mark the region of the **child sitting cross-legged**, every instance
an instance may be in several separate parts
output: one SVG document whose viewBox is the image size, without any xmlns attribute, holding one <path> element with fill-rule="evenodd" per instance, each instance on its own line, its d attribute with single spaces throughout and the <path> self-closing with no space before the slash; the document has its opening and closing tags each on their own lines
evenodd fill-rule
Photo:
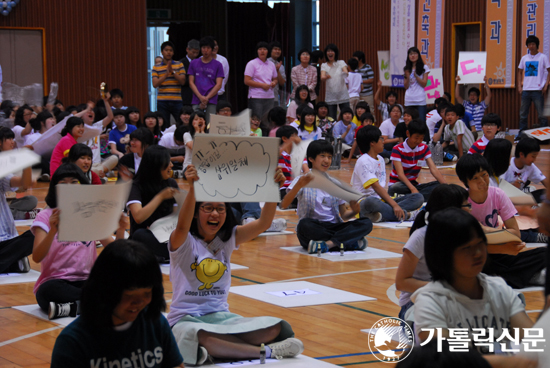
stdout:
<svg viewBox="0 0 550 368">
<path fill-rule="evenodd" d="M 463 154 L 466 154 L 475 141 L 473 134 L 468 128 L 463 121 L 459 119 L 455 105 L 449 105 L 446 110 L 442 126 L 433 137 L 433 141 L 439 141 L 442 133 L 444 138 L 443 148 L 447 150 L 454 150 L 458 151 L 458 158 L 462 157 Z M 454 141 L 454 147 L 450 147 L 449 142 Z"/>
<path fill-rule="evenodd" d="M 319 189 L 306 187 L 313 179 L 312 175 L 305 174 L 298 177 L 289 185 L 287 194 L 280 204 L 281 208 L 287 208 L 294 198 L 298 197 L 298 215 L 300 219 L 296 229 L 298 239 L 302 247 L 308 250 L 308 253 L 326 252 L 330 250 L 339 250 L 342 243 L 345 250 L 363 250 L 368 246 L 366 237 L 372 230 L 372 221 L 367 218 L 360 218 L 350 222 L 343 222 L 354 217 L 359 211 L 358 204 L 354 201 L 350 202 L 351 209 L 346 209 L 346 202 Z M 329 180 L 336 181 L 336 179 L 330 177 L 327 172 L 332 163 L 333 147 L 328 141 L 318 140 L 309 144 L 306 155 L 309 167 L 317 174 L 326 176 Z"/>
<path fill-rule="evenodd" d="M 360 206 L 360 216 L 369 218 L 373 222 L 407 220 L 414 220 L 415 217 L 424 200 L 423 194 L 417 193 L 412 193 L 396 198 L 395 200 L 390 197 L 385 188 L 386 184 L 386 173 L 384 160 L 379 154 L 384 150 L 384 142 L 381 136 L 380 130 L 374 126 L 370 125 L 362 128 L 358 131 L 357 140 L 361 152 L 366 152 L 357 161 L 352 176 L 351 183 L 353 187 L 364 195 L 359 202 Z"/>
<path fill-rule="evenodd" d="M 476 141 L 470 148 L 468 152 L 470 154 L 477 153 L 483 155 L 488 142 L 495 138 L 496 135 L 499 131 L 502 123 L 499 115 L 493 113 L 489 113 L 481 118 L 481 127 L 483 132 L 483 136 Z"/>
</svg>

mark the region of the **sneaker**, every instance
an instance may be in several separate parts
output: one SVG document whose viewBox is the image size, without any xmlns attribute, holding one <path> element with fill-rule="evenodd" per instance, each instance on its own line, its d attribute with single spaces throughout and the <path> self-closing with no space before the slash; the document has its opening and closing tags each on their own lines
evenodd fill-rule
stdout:
<svg viewBox="0 0 550 368">
<path fill-rule="evenodd" d="M 368 246 L 368 241 L 366 237 L 364 237 L 358 241 L 358 250 L 365 250 Z"/>
<path fill-rule="evenodd" d="M 548 243 L 548 236 L 542 233 L 538 233 L 537 238 L 537 243 Z"/>
<path fill-rule="evenodd" d="M 317 241 L 311 240 L 309 243 L 308 248 L 308 252 L 309 254 L 313 254 L 318 253 L 319 249 L 321 253 L 325 253 L 328 251 L 328 247 L 324 241 Z"/>
<path fill-rule="evenodd" d="M 50 175 L 46 173 L 45 173 L 41 175 L 37 178 L 38 183 L 39 182 L 50 182 Z"/>
<path fill-rule="evenodd" d="M 61 303 L 49 302 L 48 317 L 50 320 L 65 317 L 76 317 L 77 313 L 77 302 Z"/>
<path fill-rule="evenodd" d="M 373 222 L 371 223 L 376 223 L 381 222 L 383 217 L 381 213 L 379 212 L 374 212 L 366 215 L 365 217 L 371 220 Z"/>
<path fill-rule="evenodd" d="M 277 218 L 275 219 L 274 219 L 271 225 L 266 231 L 267 232 L 279 232 L 284 231 L 287 227 L 287 223 L 286 219 L 282 218 Z"/>
<path fill-rule="evenodd" d="M 251 217 L 247 218 L 246 218 L 242 220 L 242 225 L 245 225 L 252 222 L 256 220 L 255 218 L 249 218 Z"/>
<path fill-rule="evenodd" d="M 26 211 L 25 216 L 25 220 L 34 219 L 36 218 L 36 216 L 42 209 L 37 208 L 35 209 L 30 211 Z"/>
<path fill-rule="evenodd" d="M 407 211 L 407 216 L 406 220 L 409 221 L 414 221 L 419 212 L 422 210 L 422 207 L 418 209 L 413 211 Z"/>
<path fill-rule="evenodd" d="M 17 261 L 17 269 L 18 273 L 26 273 L 30 271 L 30 264 L 28 258 L 29 257 L 24 257 Z"/>
<path fill-rule="evenodd" d="M 199 346 L 199 353 L 198 355 L 196 364 L 197 366 L 202 365 L 205 363 L 208 358 L 208 352 L 205 347 L 201 346 Z"/>
<path fill-rule="evenodd" d="M 270 344 L 268 346 L 271 350 L 271 358 L 281 359 L 289 357 L 294 357 L 298 355 L 303 352 L 304 348 L 303 343 L 299 339 L 293 338 L 289 338 L 282 341 Z"/>
</svg>

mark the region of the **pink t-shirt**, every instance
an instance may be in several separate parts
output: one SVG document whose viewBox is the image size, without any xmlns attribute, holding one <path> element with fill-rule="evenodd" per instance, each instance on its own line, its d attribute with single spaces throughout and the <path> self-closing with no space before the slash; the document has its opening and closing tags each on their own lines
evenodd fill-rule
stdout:
<svg viewBox="0 0 550 368">
<path fill-rule="evenodd" d="M 245 70 L 244 75 L 251 77 L 253 81 L 262 83 L 266 84 L 270 84 L 273 79 L 277 78 L 277 72 L 276 68 L 274 64 L 267 59 L 264 63 L 260 58 L 255 58 L 247 63 Z M 273 88 L 271 88 L 266 91 L 262 88 L 250 87 L 249 88 L 248 98 L 269 99 L 273 99 L 274 95 Z"/>
<path fill-rule="evenodd" d="M 61 138 L 61 139 L 56 145 L 52 153 L 50 164 L 50 173 L 51 177 L 62 163 L 62 158 L 67 157 L 71 147 L 78 143 L 71 134 L 68 134 Z"/>
<path fill-rule="evenodd" d="M 473 202 L 469 197 L 468 201 L 472 205 L 471 214 L 482 224 L 486 226 L 495 228 L 498 224 L 498 215 L 505 221 L 513 217 L 517 212 L 511 201 L 500 188 L 492 187 L 488 187 L 488 196 L 484 203 L 480 204 Z"/>
<path fill-rule="evenodd" d="M 42 283 L 53 279 L 61 279 L 71 281 L 77 281 L 86 280 L 97 257 L 95 243 L 91 241 L 87 242 L 60 242 L 58 239 L 58 234 L 56 234 L 49 250 L 49 251 L 41 263 L 41 273 L 34 287 L 35 294 Z M 50 228 L 49 219 L 53 211 L 50 207 L 41 211 L 36 217 L 31 227 L 31 231 L 34 235 L 37 227 L 49 233 Z"/>
</svg>

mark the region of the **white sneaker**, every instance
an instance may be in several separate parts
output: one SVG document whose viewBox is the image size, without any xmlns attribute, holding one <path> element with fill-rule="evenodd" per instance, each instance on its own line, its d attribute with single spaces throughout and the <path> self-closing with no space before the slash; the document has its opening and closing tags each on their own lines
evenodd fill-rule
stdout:
<svg viewBox="0 0 550 368">
<path fill-rule="evenodd" d="M 267 345 L 271 350 L 271 358 L 282 359 L 288 357 L 294 357 L 298 355 L 303 352 L 304 348 L 303 343 L 299 339 L 293 338 L 288 338 L 288 339 L 278 342 Z"/>
<path fill-rule="evenodd" d="M 418 214 L 422 209 L 424 207 L 420 207 L 419 209 L 412 211 L 408 211 L 407 214 L 407 221 L 414 221 L 416 218 Z"/>
<path fill-rule="evenodd" d="M 196 365 L 198 366 L 204 364 L 205 362 L 208 358 L 208 352 L 205 347 L 201 346 L 199 346 L 199 356 L 197 357 L 197 361 Z"/>
<path fill-rule="evenodd" d="M 382 221 L 382 217 L 383 217 L 381 213 L 379 212 L 372 212 L 374 213 L 370 213 L 365 216 L 366 217 L 370 219 L 372 223 L 377 223 Z"/>
<path fill-rule="evenodd" d="M 287 227 L 287 223 L 286 219 L 282 218 L 277 218 L 275 219 L 274 219 L 271 225 L 266 231 L 267 232 L 279 232 L 284 231 Z"/>
<path fill-rule="evenodd" d="M 246 218 L 242 220 L 242 225 L 245 225 L 252 222 L 256 220 L 257 219 L 253 218 L 249 217 L 250 218 Z"/>
</svg>

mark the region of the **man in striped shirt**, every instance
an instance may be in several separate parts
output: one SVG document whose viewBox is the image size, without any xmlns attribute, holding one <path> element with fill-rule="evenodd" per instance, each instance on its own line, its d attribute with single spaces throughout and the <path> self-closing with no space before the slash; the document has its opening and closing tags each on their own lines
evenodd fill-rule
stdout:
<svg viewBox="0 0 550 368">
<path fill-rule="evenodd" d="M 176 121 L 179 121 L 179 115 L 182 108 L 181 87 L 186 81 L 186 72 L 182 62 L 172 60 L 174 53 L 174 45 L 169 40 L 161 44 L 161 51 L 163 58 L 161 64 L 153 66 L 152 77 L 152 83 L 154 88 L 158 88 L 157 101 L 157 110 L 163 117 L 165 124 L 170 125 L 170 115 L 172 115 Z"/>
<path fill-rule="evenodd" d="M 407 138 L 404 142 L 394 146 L 391 156 L 393 167 L 390 177 L 390 182 L 388 192 L 392 197 L 397 194 L 420 193 L 424 196 L 424 201 L 428 201 L 430 195 L 434 188 L 440 184 L 446 184 L 445 180 L 431 159 L 431 153 L 427 145 L 422 142 L 424 138 L 426 127 L 424 123 L 414 120 L 409 123 L 407 130 Z M 421 167 L 427 165 L 436 180 L 428 183 L 418 183 L 417 180 Z"/>
<path fill-rule="evenodd" d="M 491 99 L 491 92 L 489 86 L 487 82 L 487 76 L 484 77 L 485 85 L 486 97 L 483 101 L 479 102 L 479 99 L 481 92 L 478 88 L 474 87 L 470 88 L 468 92 L 468 100 L 463 99 L 460 93 L 460 86 L 457 82 L 455 90 L 456 101 L 464 106 L 466 113 L 470 113 L 473 118 L 473 123 L 470 124 L 472 131 L 482 131 L 482 126 L 481 121 L 484 115 L 485 111 L 489 104 Z M 460 81 L 460 76 L 456 76 L 456 82 Z"/>
</svg>

